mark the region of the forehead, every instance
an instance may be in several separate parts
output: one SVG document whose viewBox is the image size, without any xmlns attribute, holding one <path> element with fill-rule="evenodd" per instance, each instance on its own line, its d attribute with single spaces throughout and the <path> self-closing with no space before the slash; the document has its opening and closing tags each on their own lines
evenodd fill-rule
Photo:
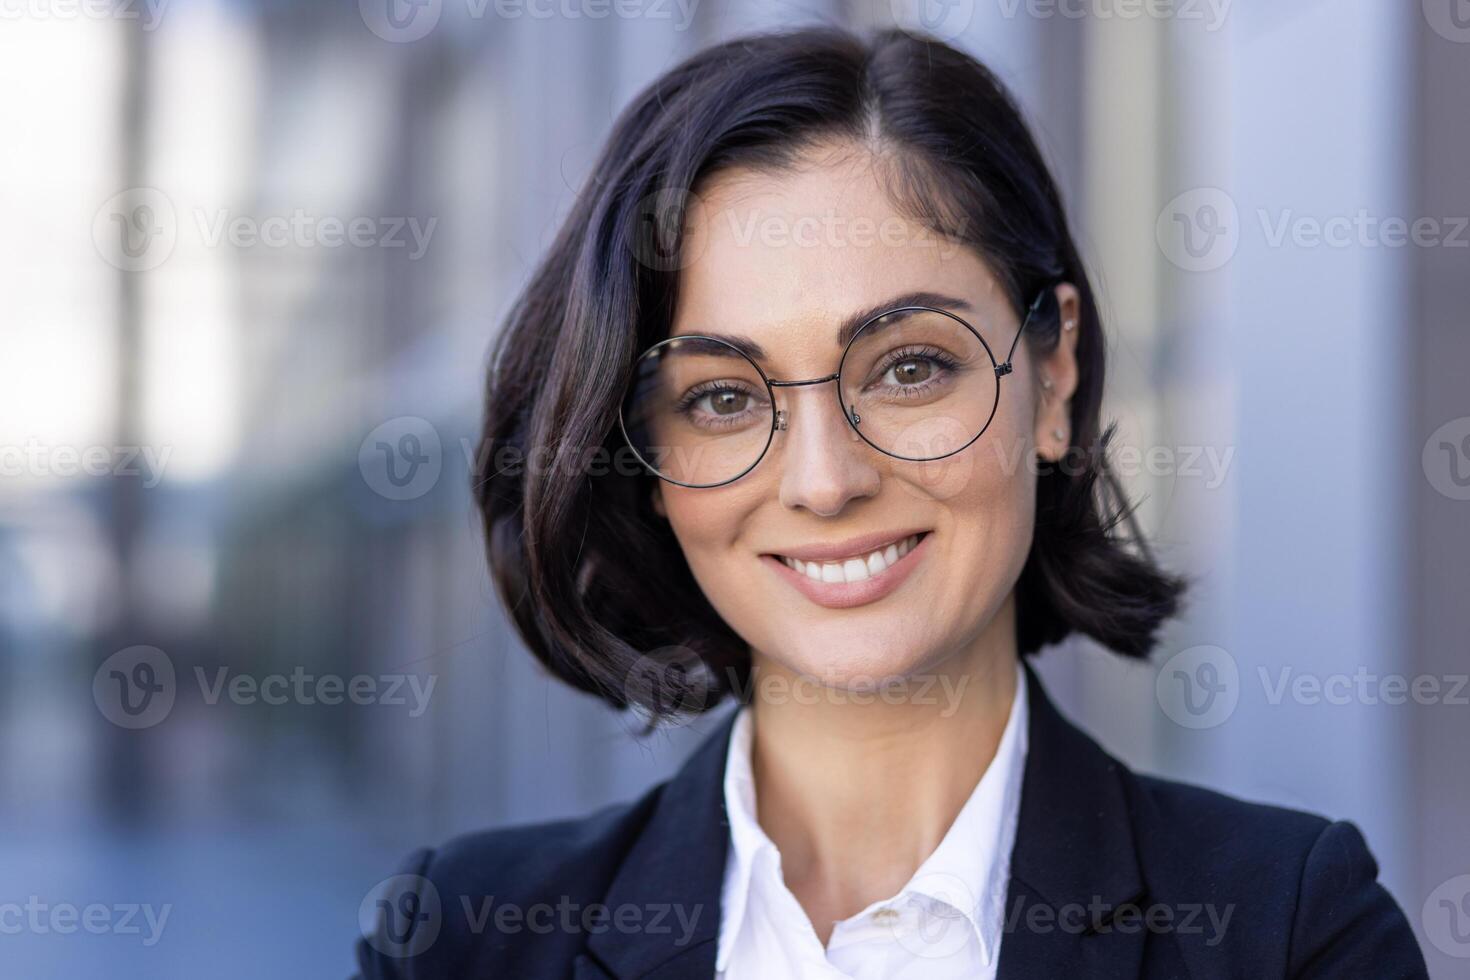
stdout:
<svg viewBox="0 0 1470 980">
<path fill-rule="evenodd" d="M 829 148 L 809 151 L 792 172 L 734 171 L 719 175 L 702 187 L 688 215 L 686 247 L 673 333 L 737 332 L 773 349 L 824 352 L 836 346 L 835 325 L 850 314 L 903 294 L 929 292 L 962 298 L 976 311 L 979 328 L 1003 301 L 998 281 L 973 249 L 939 235 L 899 211 L 884 188 L 893 172 L 869 153 Z"/>
</svg>

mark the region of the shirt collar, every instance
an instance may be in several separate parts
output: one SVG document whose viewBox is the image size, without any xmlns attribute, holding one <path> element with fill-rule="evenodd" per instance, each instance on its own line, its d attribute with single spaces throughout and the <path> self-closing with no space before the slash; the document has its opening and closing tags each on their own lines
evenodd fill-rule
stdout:
<svg viewBox="0 0 1470 980">
<path fill-rule="evenodd" d="M 725 918 L 719 934 L 716 970 L 723 973 L 726 969 L 735 938 L 739 933 L 745 915 L 753 868 L 758 854 L 767 848 L 774 849 L 774 845 L 756 820 L 755 791 L 751 758 L 753 727 L 749 707 L 742 707 L 737 712 L 730 735 L 724 780 L 724 796 L 730 831 L 730 850 L 728 858 L 732 865 L 732 873 L 725 877 L 722 899 Z"/>
<path fill-rule="evenodd" d="M 1026 672 L 1018 662 L 1016 687 L 1006 724 L 993 759 L 936 849 L 919 867 L 899 894 L 922 895 L 962 913 L 970 922 L 987 962 L 993 962 L 998 952 L 1028 744 L 1028 705 Z M 730 736 L 724 778 L 724 799 L 729 821 L 732 871 L 724 879 L 722 902 L 725 918 L 719 933 L 716 969 L 724 971 L 747 911 L 752 874 L 759 854 L 777 849 L 756 819 L 755 787 L 751 760 L 753 721 L 747 706 L 737 712 Z"/>
</svg>

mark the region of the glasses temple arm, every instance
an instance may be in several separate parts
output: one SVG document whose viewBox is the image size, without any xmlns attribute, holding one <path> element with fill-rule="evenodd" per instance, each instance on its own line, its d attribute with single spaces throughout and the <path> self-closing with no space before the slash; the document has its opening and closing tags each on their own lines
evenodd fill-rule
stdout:
<svg viewBox="0 0 1470 980">
<path fill-rule="evenodd" d="M 1038 311 L 1050 291 L 1050 287 L 1042 290 L 1033 301 L 1029 307 L 1017 332 L 1004 362 L 996 368 L 997 376 L 1003 376 L 1012 372 L 1012 357 L 1020 339 L 1031 319 Z"/>
</svg>

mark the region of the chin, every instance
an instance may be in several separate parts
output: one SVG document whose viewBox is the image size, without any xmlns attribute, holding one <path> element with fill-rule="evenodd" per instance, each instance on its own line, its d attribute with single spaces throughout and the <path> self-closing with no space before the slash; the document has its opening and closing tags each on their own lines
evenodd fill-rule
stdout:
<svg viewBox="0 0 1470 980">
<path fill-rule="evenodd" d="M 785 670 L 828 688 L 858 692 L 921 673 L 936 658 L 928 643 L 916 643 L 916 631 L 898 624 L 890 630 L 854 630 L 850 622 L 833 624 L 826 630 L 808 625 L 793 628 L 786 636 L 806 635 L 806 641 L 794 644 L 788 639 L 773 649 L 768 658 Z"/>
</svg>

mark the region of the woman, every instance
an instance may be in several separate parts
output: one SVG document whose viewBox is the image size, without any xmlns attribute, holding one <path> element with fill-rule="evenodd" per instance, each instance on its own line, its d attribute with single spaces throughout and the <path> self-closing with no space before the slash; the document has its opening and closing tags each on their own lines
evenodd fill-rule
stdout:
<svg viewBox="0 0 1470 980">
<path fill-rule="evenodd" d="M 1078 631 L 1126 657 L 1145 657 L 1185 587 L 1152 560 L 1105 465 L 1103 324 L 1053 182 L 1011 97 L 985 67 L 944 45 L 893 32 L 868 41 L 823 30 L 737 40 L 705 51 L 653 83 L 618 120 L 592 179 L 511 316 L 494 358 L 476 484 L 495 580 L 525 642 L 558 678 L 658 721 L 698 715 L 730 695 L 742 701 L 667 784 L 582 819 L 496 830 L 416 853 L 380 899 L 358 956 L 366 977 L 687 977 L 1424 976 L 1416 941 L 1356 827 L 1131 773 L 1057 713 L 1022 657 Z"/>
</svg>

